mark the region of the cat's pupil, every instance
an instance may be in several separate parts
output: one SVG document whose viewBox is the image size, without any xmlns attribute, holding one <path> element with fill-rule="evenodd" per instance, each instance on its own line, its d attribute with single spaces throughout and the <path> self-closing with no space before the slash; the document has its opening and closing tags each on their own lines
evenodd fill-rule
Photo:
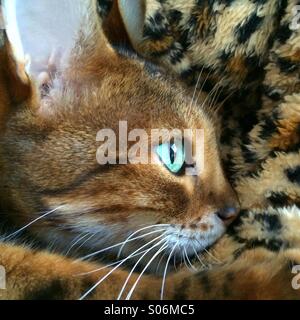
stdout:
<svg viewBox="0 0 300 320">
<path fill-rule="evenodd" d="M 173 144 L 170 148 L 170 160 L 171 164 L 175 164 L 174 163 L 176 157 L 176 153 L 177 149 L 175 144 Z"/>
</svg>

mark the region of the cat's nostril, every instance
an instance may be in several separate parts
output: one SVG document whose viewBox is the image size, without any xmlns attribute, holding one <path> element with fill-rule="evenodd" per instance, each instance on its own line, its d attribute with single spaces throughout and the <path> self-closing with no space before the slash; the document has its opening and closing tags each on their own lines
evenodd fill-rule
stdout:
<svg viewBox="0 0 300 320">
<path fill-rule="evenodd" d="M 222 220 L 226 222 L 233 219 L 237 216 L 239 211 L 238 208 L 237 208 L 233 206 L 227 206 L 229 207 L 225 207 L 216 212 L 217 216 Z"/>
</svg>

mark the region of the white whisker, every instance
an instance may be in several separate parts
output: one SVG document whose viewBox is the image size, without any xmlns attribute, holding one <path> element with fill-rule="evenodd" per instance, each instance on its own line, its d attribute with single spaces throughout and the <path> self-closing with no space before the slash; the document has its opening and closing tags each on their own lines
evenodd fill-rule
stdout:
<svg viewBox="0 0 300 320">
<path fill-rule="evenodd" d="M 29 223 L 18 230 L 14 232 L 8 236 L 3 239 L 6 240 L 10 239 L 10 238 L 15 236 L 29 227 L 35 223 L 39 221 L 44 218 L 60 209 L 63 206 L 60 206 L 56 208 L 50 211 L 49 211 L 35 219 Z"/>
<path fill-rule="evenodd" d="M 137 279 L 131 289 L 126 298 L 126 300 L 130 300 L 131 297 L 136 287 L 143 275 L 147 269 L 159 254 L 163 251 L 168 247 L 168 244 L 164 244 L 166 245 L 162 245 L 162 246 L 153 256 L 149 261 L 142 271 L 139 275 Z"/>
<path fill-rule="evenodd" d="M 210 107 L 212 100 L 213 102 L 216 95 L 217 92 L 218 94 L 218 91 L 221 87 L 220 83 L 217 82 L 212 89 L 207 95 L 205 99 L 202 104 L 202 107 L 205 107 L 206 103 L 209 102 L 209 105 Z"/>
<path fill-rule="evenodd" d="M 190 268 L 187 264 L 184 254 L 184 252 L 182 252 L 181 255 L 181 263 L 182 265 L 182 260 L 184 264 L 187 269 L 191 269 Z"/>
<path fill-rule="evenodd" d="M 217 258 L 210 252 L 205 248 L 204 247 L 205 252 L 213 259 L 216 261 L 216 262 L 221 264 L 222 262 Z"/>
<path fill-rule="evenodd" d="M 190 110 L 192 109 L 194 101 L 198 86 L 200 79 L 201 78 L 204 67 L 203 67 L 201 71 L 198 76 L 197 80 L 193 93 L 190 105 L 189 104 L 187 115 L 189 116 L 191 111 Z"/>
<path fill-rule="evenodd" d="M 127 242 L 132 240 L 131 237 L 140 232 L 147 229 L 157 227 L 167 227 L 170 225 L 168 224 L 155 224 L 157 225 L 153 225 L 145 227 L 142 228 L 137 230 L 130 235 L 123 243 L 123 244 L 120 249 L 118 253 L 118 257 L 120 257 L 121 253 Z"/>
<path fill-rule="evenodd" d="M 155 273 L 159 273 L 158 272 L 160 265 L 167 253 L 164 253 L 160 259 L 157 265 Z"/>
<path fill-rule="evenodd" d="M 164 292 L 164 290 L 166 278 L 168 266 L 170 262 L 172 256 L 179 242 L 177 242 L 174 246 L 170 253 L 170 254 L 167 260 L 163 276 L 161 291 L 161 297 L 160 295 L 161 300 L 163 300 Z"/>
<path fill-rule="evenodd" d="M 221 264 L 223 262 L 221 261 L 217 258 L 210 252 L 205 248 L 204 247 L 204 251 L 212 258 L 213 258 L 216 262 Z M 199 240 L 197 239 L 195 239 L 198 243 L 202 246 Z M 195 250 L 197 255 L 197 252 L 194 247 L 194 252 Z M 205 267 L 207 267 L 206 265 Z"/>
<path fill-rule="evenodd" d="M 89 241 L 95 236 L 96 236 L 97 233 L 93 233 L 92 235 L 83 241 L 84 242 L 80 244 L 76 249 L 77 250 L 79 250 L 81 248 Z"/>
<path fill-rule="evenodd" d="M 204 87 L 213 71 L 212 72 L 212 68 L 207 74 L 205 79 L 204 80 L 198 93 L 198 95 L 195 102 L 195 107 L 197 104 L 200 96 L 203 91 Z M 203 103 L 202 106 L 204 105 Z"/>
<path fill-rule="evenodd" d="M 188 264 L 186 258 L 186 256 L 183 249 L 182 254 L 183 262 L 186 268 L 192 272 L 194 272 L 194 270 L 191 266 L 191 264 Z"/>
<path fill-rule="evenodd" d="M 207 267 L 202 261 L 196 250 L 194 246 L 193 245 L 193 249 L 197 258 L 201 264 L 203 268 L 207 269 Z"/>
<path fill-rule="evenodd" d="M 173 262 L 174 267 L 175 271 L 177 271 L 176 260 L 176 255 L 174 255 Z"/>
<path fill-rule="evenodd" d="M 155 244 L 142 255 L 135 264 L 131 270 L 125 281 L 117 298 L 117 300 L 120 300 L 125 289 L 129 280 L 131 277 L 134 271 L 143 258 L 152 250 L 158 246 L 163 242 L 165 242 L 166 238 L 161 239 L 159 242 Z"/>
<path fill-rule="evenodd" d="M 78 261 L 82 261 L 90 258 L 94 256 L 109 250 L 120 246 L 123 245 L 126 240 L 125 241 L 118 243 L 103 249 L 97 251 L 87 255 L 79 259 L 76 260 Z M 158 229 L 160 230 L 156 230 L 133 238 L 129 240 L 126 241 L 129 242 L 143 238 L 151 234 L 163 231 L 165 231 L 165 229 Z M 119 253 L 118 256 L 119 258 Z"/>
<path fill-rule="evenodd" d="M 190 266 L 192 270 L 197 271 L 198 271 L 195 267 L 191 262 L 189 258 L 185 247 L 184 248 L 184 254 L 186 258 L 188 263 Z"/>
<path fill-rule="evenodd" d="M 151 243 L 159 239 L 164 235 L 162 234 L 141 247 L 135 251 L 126 258 L 122 260 L 119 264 L 112 269 L 103 277 L 93 286 L 83 295 L 81 297 L 79 300 L 83 300 L 95 289 L 111 274 L 123 264 L 128 260 L 133 257 L 134 253 L 135 254 Z"/>
<path fill-rule="evenodd" d="M 73 248 L 77 244 L 82 240 L 86 238 L 89 234 L 90 233 L 86 233 L 86 234 L 78 236 L 74 239 L 70 247 L 66 253 L 67 256 Z"/>
<path fill-rule="evenodd" d="M 82 273 L 75 275 L 76 276 L 83 276 L 98 272 L 99 271 L 103 270 L 116 265 L 125 260 L 126 258 L 122 259 L 121 259 L 112 263 L 101 267 L 88 272 Z M 133 258 L 142 254 L 148 250 L 149 249 L 146 249 L 133 255 L 131 258 Z"/>
</svg>

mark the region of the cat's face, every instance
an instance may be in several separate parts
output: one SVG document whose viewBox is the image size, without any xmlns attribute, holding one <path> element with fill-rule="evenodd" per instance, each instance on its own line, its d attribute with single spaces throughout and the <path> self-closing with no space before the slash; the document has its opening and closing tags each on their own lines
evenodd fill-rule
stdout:
<svg viewBox="0 0 300 320">
<path fill-rule="evenodd" d="M 5 208 L 12 208 L 8 218 L 19 227 L 29 224 L 28 230 L 42 240 L 65 251 L 77 245 L 88 254 L 119 243 L 138 230 L 125 245 L 122 251 L 127 256 L 139 248 L 141 252 L 154 246 L 173 253 L 193 255 L 214 243 L 225 231 L 227 226 L 237 214 L 237 199 L 222 170 L 214 121 L 202 108 L 205 98 L 201 93 L 197 103 L 175 81 L 166 81 L 148 70 L 149 64 L 116 53 L 102 41 L 100 47 L 90 40 L 83 38 L 77 44 L 67 67 L 56 74 L 41 98 L 34 82 L 21 83 L 20 76 L 5 55 L 8 49 L 2 42 L 0 63 L 5 63 L 10 67 L 2 73 L 0 88 L 8 96 L 0 101 L 0 108 L 7 116 L 7 120 L 3 123 L 0 144 L 1 184 L 1 195 Z M 112 164 L 100 165 L 96 156 L 101 144 L 96 138 L 100 129 L 111 129 L 118 138 L 120 121 L 126 121 L 129 131 L 142 128 L 148 134 L 142 142 L 147 148 L 149 157 L 154 159 L 154 163 L 140 164 Z M 185 174 L 184 163 L 175 168 L 165 161 L 164 155 L 174 153 L 174 145 L 159 141 L 156 145 L 149 139 L 152 129 L 202 129 L 205 134 L 202 153 L 203 168 L 191 164 L 197 174 L 191 175 Z M 20 89 L 15 92 L 6 88 L 16 86 L 7 82 L 7 76 L 18 79 Z M 116 158 L 120 160 L 122 143 L 116 142 Z M 194 136 L 184 142 L 195 147 Z M 115 246 L 111 252 L 118 252 L 121 246 Z"/>
</svg>

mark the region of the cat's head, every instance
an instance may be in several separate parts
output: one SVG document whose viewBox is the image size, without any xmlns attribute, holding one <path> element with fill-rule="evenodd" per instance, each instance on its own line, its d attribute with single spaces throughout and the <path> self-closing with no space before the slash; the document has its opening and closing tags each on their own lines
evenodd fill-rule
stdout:
<svg viewBox="0 0 300 320">
<path fill-rule="evenodd" d="M 34 26 L 26 25 L 26 19 L 22 19 L 25 40 L 23 45 L 33 55 L 31 65 L 26 74 L 23 63 L 17 63 L 4 31 L 0 32 L 0 85 L 1 137 L 0 141 L 1 197 L 3 211 L 11 222 L 20 228 L 26 225 L 32 234 L 45 242 L 65 250 L 79 246 L 88 253 L 120 243 L 136 231 L 126 244 L 123 251 L 127 255 L 140 248 L 139 253 L 152 248 L 193 255 L 214 243 L 225 231 L 238 212 L 237 199 L 223 172 L 218 149 L 217 134 L 213 117 L 205 110 L 206 98 L 203 94 L 193 96 L 186 95 L 186 90 L 174 81 L 165 80 L 151 64 L 119 53 L 111 48 L 104 37 L 98 20 L 96 21 L 94 3 L 85 11 L 78 10 L 75 6 L 88 1 L 71 1 L 73 9 L 56 18 L 56 22 L 60 40 L 69 39 L 66 30 L 60 29 L 69 22 L 68 14 L 80 13 L 83 23 L 73 22 L 79 36 L 74 41 L 66 40 L 64 49 L 51 61 L 51 71 L 47 70 L 51 43 L 46 28 L 47 22 L 40 28 L 43 41 L 35 43 L 39 36 L 30 39 L 30 30 L 36 30 Z M 118 141 L 120 124 L 126 124 L 133 137 L 139 132 L 146 133 L 139 138 L 153 162 L 146 164 L 119 164 L 118 160 L 126 161 L 130 155 L 123 154 L 135 144 L 130 141 L 125 151 L 123 142 Z M 150 138 L 152 133 L 151 129 L 193 129 L 191 137 L 184 140 L 185 148 L 178 148 L 174 140 L 160 138 L 155 145 Z M 116 134 L 116 153 L 111 152 L 112 159 L 116 155 L 117 163 L 99 164 L 102 128 Z M 195 129 L 203 130 L 204 144 L 188 167 L 184 161 L 186 144 L 196 150 Z M 44 22 L 53 8 L 63 10 L 59 3 L 70 3 L 56 0 L 43 0 L 43 4 L 49 6 Z M 176 164 L 165 160 L 175 155 L 180 161 Z M 16 52 L 11 29 L 7 30 L 8 35 Z M 112 250 L 117 253 L 121 247 L 117 245 Z M 196 174 L 185 174 L 189 168 Z"/>
</svg>

